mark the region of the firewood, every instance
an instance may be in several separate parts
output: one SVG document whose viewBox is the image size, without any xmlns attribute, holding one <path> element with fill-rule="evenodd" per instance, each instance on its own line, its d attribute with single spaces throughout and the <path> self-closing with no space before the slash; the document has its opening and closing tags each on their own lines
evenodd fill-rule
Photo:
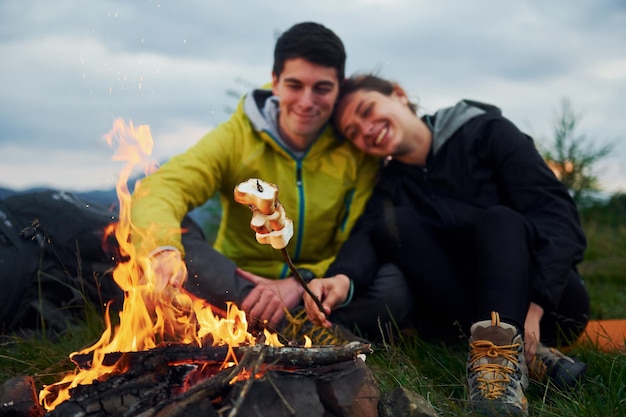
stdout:
<svg viewBox="0 0 626 417">
<path fill-rule="evenodd" d="M 274 347 L 261 345 L 233 348 L 239 364 L 219 371 L 227 354 L 227 347 L 198 347 L 186 345 L 170 345 L 142 352 L 128 352 L 105 355 L 105 362 L 119 363 L 118 374 L 107 376 L 88 385 L 82 385 L 72 389 L 70 398 L 48 413 L 46 417 L 128 416 L 137 417 L 176 417 L 202 415 L 211 416 L 226 415 L 215 411 L 213 403 L 223 397 L 232 387 L 233 379 L 245 370 L 253 375 L 273 369 L 286 373 L 314 375 L 316 369 L 322 370 L 326 366 L 354 361 L 357 355 L 371 353 L 370 345 L 359 342 L 353 342 L 344 345 L 307 348 L 299 347 Z M 230 415 L 236 415 L 244 403 L 248 392 L 256 379 L 251 376 L 239 392 L 239 397 L 230 406 Z M 78 365 L 89 366 L 91 355 L 77 355 L 72 358 Z M 212 367 L 213 371 L 207 373 L 206 366 Z"/>
<path fill-rule="evenodd" d="M 119 374 L 111 376 L 103 381 L 95 381 L 89 385 L 81 385 L 71 390 L 71 397 L 45 416 L 48 417 L 70 417 L 115 416 L 123 417 L 154 416 L 166 417 L 195 415 L 191 410 L 206 411 L 210 417 L 211 402 L 245 366 L 250 361 L 244 356 L 239 365 L 219 371 L 188 389 L 187 384 L 187 377 L 198 370 L 198 365 L 186 364 L 173 365 L 163 362 L 155 366 L 153 357 L 145 362 L 139 363 Z M 204 402 L 203 398 L 209 401 Z"/>
<path fill-rule="evenodd" d="M 15 377 L 8 380 L 0 387 L 0 417 L 22 416 L 27 417 L 42 417 L 44 414 L 44 409 L 38 402 L 34 385 L 34 381 L 32 377 Z"/>
<path fill-rule="evenodd" d="M 106 354 L 103 361 L 103 365 L 107 366 L 111 366 L 122 360 L 130 364 L 143 362 L 151 358 L 157 358 L 157 360 L 169 363 L 183 362 L 196 363 L 200 362 L 221 364 L 227 355 L 228 350 L 228 346 L 215 346 L 199 347 L 194 345 L 184 344 L 171 344 L 163 346 L 157 347 L 150 350 L 135 352 L 114 352 Z M 90 369 L 92 365 L 93 354 L 91 353 L 72 355 L 71 360 L 81 369 Z"/>
<path fill-rule="evenodd" d="M 193 386 L 170 400 L 160 403 L 153 407 L 143 410 L 141 415 L 159 417 L 185 417 L 192 416 L 200 410 L 205 412 L 207 416 L 218 415 L 210 403 L 214 397 L 221 395 L 224 389 L 228 387 L 233 379 L 246 368 L 250 366 L 256 367 L 264 360 L 264 354 L 248 351 L 242 358 L 236 366 L 224 369 L 211 377 Z"/>
<path fill-rule="evenodd" d="M 246 351 L 266 349 L 265 362 L 303 367 L 321 366 L 354 359 L 358 354 L 371 354 L 371 344 L 355 341 L 342 345 L 305 348 L 301 347 L 272 347 L 261 345 L 241 347 L 234 347 L 233 351 L 238 361 L 242 358 Z M 172 364 L 183 363 L 221 364 L 227 356 L 228 346 L 210 346 L 200 347 L 189 345 L 172 344 L 147 351 L 133 352 L 117 352 L 106 354 L 102 364 L 110 366 L 121 360 L 130 368 L 136 363 L 142 364 L 147 363 L 158 363 L 163 362 Z M 86 369 L 91 367 L 92 354 L 80 354 L 72 356 L 72 361 L 76 363 L 79 368 Z"/>
<path fill-rule="evenodd" d="M 255 380 L 255 377 L 259 372 L 260 365 L 263 363 L 267 350 L 261 350 L 257 357 L 256 357 L 254 365 L 252 367 L 251 377 L 245 382 L 243 387 L 241 390 L 239 397 L 229 412 L 228 417 L 235 417 L 238 413 L 239 408 L 243 403 Z"/>
<path fill-rule="evenodd" d="M 84 417 L 93 415 L 106 416 L 119 416 L 134 404 L 146 398 L 168 398 L 172 390 L 170 374 L 172 370 L 165 363 L 158 367 L 149 366 L 145 367 L 137 366 L 123 373 L 112 376 L 103 381 L 95 381 L 91 384 L 78 386 L 70 391 L 71 397 L 57 406 L 54 410 L 48 413 L 46 417 Z"/>
<path fill-rule="evenodd" d="M 353 360 L 360 354 L 371 354 L 371 344 L 355 341 L 342 345 L 305 348 L 299 347 L 268 347 L 265 362 L 304 368 L 328 365 L 346 361 Z M 243 348 L 254 350 L 264 348 L 261 346 L 252 346 L 254 347 Z"/>
<path fill-rule="evenodd" d="M 254 380 L 246 395 L 242 398 L 243 383 L 235 384 L 226 397 L 220 401 L 226 406 L 240 403 L 236 417 L 281 416 L 317 416 L 377 417 L 380 393 L 373 375 L 363 361 L 357 359 L 321 367 L 296 369 L 291 371 L 281 370 L 269 370 L 260 377 Z"/>
</svg>

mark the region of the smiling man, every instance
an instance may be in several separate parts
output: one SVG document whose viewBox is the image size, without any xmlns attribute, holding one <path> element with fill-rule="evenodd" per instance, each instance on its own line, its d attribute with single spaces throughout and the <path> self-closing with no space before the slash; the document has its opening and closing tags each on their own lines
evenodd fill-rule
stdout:
<svg viewBox="0 0 626 417">
<path fill-rule="evenodd" d="M 292 148 L 297 151 L 305 151 L 315 140 L 318 136 L 322 127 L 330 118 L 338 92 L 337 69 L 330 67 L 326 67 L 310 62 L 303 58 L 295 58 L 285 62 L 282 73 L 273 75 L 273 94 L 279 98 L 278 103 L 279 112 L 278 129 L 281 138 Z"/>
<path fill-rule="evenodd" d="M 280 201 L 294 224 L 294 235 L 287 248 L 295 264 L 307 278 L 322 277 L 369 198 L 379 163 L 336 135 L 329 122 L 344 74 L 346 54 L 341 40 L 331 31 L 318 23 L 306 22 L 295 25 L 280 36 L 275 47 L 271 89 L 257 89 L 246 95 L 231 118 L 210 132 L 186 152 L 173 158 L 141 183 L 132 196 L 132 218 L 135 228 L 132 238 L 140 256 L 149 256 L 160 279 L 169 281 L 171 285 L 183 285 L 188 290 L 222 309 L 227 301 L 234 301 L 252 318 L 276 327 L 284 317 L 284 308 L 292 310 L 301 303 L 303 289 L 293 277 L 281 253 L 267 245 L 258 244 L 250 227 L 251 211 L 233 200 L 233 191 L 236 185 L 251 178 L 258 178 L 278 186 Z M 203 204 L 216 193 L 220 193 L 223 215 L 214 247 L 208 244 L 197 227 L 186 215 L 188 211 Z M 354 304 L 354 318 L 377 326 L 377 318 L 388 315 L 388 306 L 403 305 L 399 300 L 386 298 L 405 294 L 392 282 L 386 282 L 383 289 L 369 296 L 371 317 L 358 310 L 364 305 Z M 186 233 L 180 233 L 181 222 Z M 149 229 L 156 232 L 147 237 Z"/>
</svg>

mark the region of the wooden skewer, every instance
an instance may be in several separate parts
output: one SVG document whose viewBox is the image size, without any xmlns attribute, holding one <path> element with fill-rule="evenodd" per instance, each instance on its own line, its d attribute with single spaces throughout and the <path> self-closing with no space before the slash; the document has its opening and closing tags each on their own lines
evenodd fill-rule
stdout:
<svg viewBox="0 0 626 417">
<path fill-rule="evenodd" d="M 304 289 L 305 291 L 313 300 L 322 314 L 326 315 L 323 306 L 317 296 L 312 292 L 303 278 L 299 272 L 294 265 L 286 249 L 287 248 L 282 248 L 281 251 L 290 269 L 294 275 L 296 279 Z"/>
</svg>

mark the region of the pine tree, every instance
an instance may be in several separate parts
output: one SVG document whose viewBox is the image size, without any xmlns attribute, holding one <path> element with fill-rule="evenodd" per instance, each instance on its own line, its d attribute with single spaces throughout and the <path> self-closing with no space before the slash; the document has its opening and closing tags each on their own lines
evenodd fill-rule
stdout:
<svg viewBox="0 0 626 417">
<path fill-rule="evenodd" d="M 577 205 L 582 205 L 588 201 L 593 193 L 601 189 L 598 179 L 594 172 L 594 165 L 611 152 L 614 147 L 614 143 L 607 143 L 601 144 L 592 140 L 586 135 L 577 133 L 581 118 L 581 114 L 575 112 L 569 99 L 563 98 L 560 110 L 556 117 L 553 133 L 554 137 L 550 147 L 542 151 L 542 155 L 559 180 L 569 189 L 572 196 Z"/>
</svg>

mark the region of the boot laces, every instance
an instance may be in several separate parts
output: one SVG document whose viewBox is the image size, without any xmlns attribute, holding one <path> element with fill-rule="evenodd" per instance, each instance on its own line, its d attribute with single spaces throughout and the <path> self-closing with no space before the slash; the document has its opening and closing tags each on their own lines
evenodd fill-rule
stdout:
<svg viewBox="0 0 626 417">
<path fill-rule="evenodd" d="M 518 355 L 520 343 L 499 346 L 487 340 L 479 340 L 470 343 L 470 361 L 472 364 L 470 370 L 477 373 L 476 381 L 478 382 L 477 386 L 486 399 L 498 399 L 502 397 L 506 391 L 508 385 L 511 381 L 510 375 L 514 374 L 517 370 L 513 367 L 495 363 L 477 363 L 482 359 L 492 359 L 501 358 L 508 361 L 517 367 L 519 363 Z"/>
<path fill-rule="evenodd" d="M 565 355 L 557 349 L 552 347 L 547 347 L 539 343 L 537 347 L 537 352 L 529 365 L 529 371 L 534 380 L 544 381 L 547 377 L 549 367 L 550 368 L 556 366 L 559 361 L 564 360 L 571 363 L 575 362 L 573 359 Z"/>
</svg>

